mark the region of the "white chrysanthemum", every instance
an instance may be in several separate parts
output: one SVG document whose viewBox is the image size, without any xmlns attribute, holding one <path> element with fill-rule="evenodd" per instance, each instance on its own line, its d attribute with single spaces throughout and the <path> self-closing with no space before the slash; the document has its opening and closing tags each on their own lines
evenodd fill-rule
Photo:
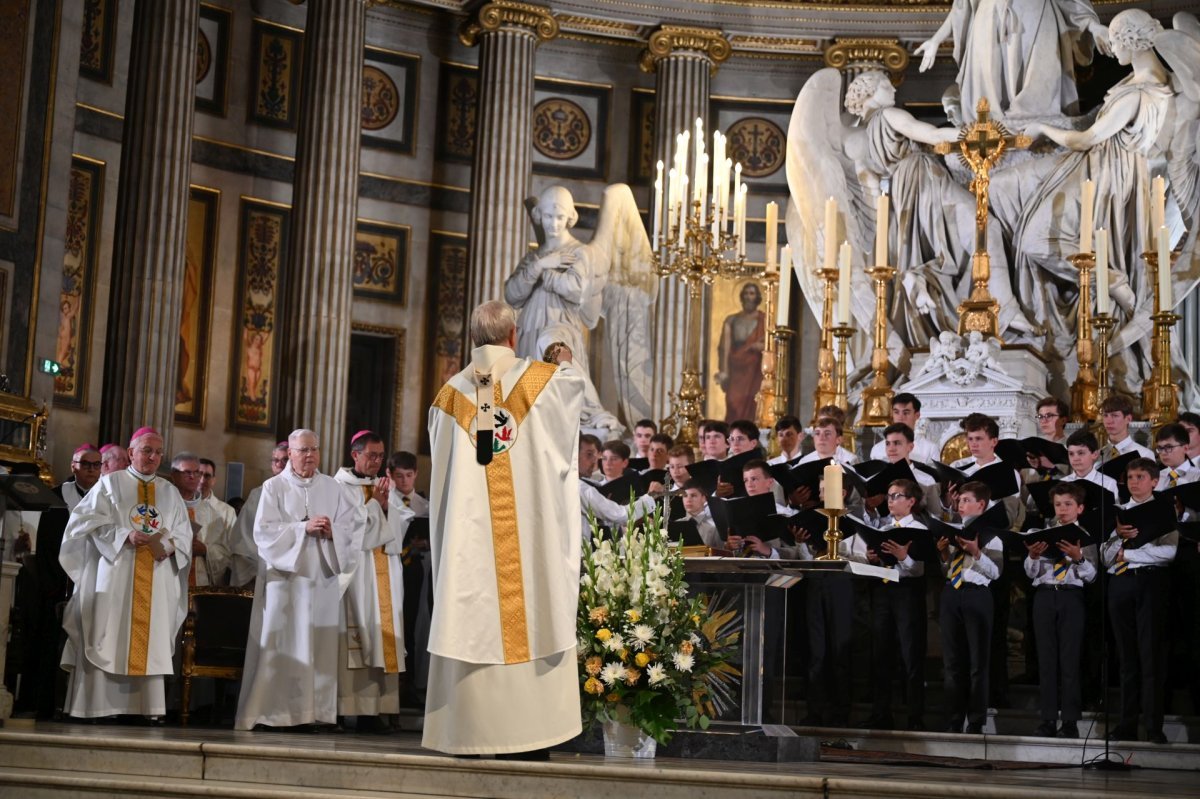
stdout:
<svg viewBox="0 0 1200 799">
<path fill-rule="evenodd" d="M 665 668 L 661 663 L 652 663 L 647 669 L 648 682 L 650 686 L 654 686 L 666 680 L 667 676 Z"/>
<path fill-rule="evenodd" d="M 633 627 L 631 634 L 632 639 L 631 644 L 632 648 L 638 651 L 643 650 L 647 645 L 651 643 L 654 637 L 654 631 L 650 626 L 643 624 L 638 624 Z"/>
<path fill-rule="evenodd" d="M 618 662 L 611 662 L 604 665 L 600 673 L 599 678 L 606 686 L 613 686 L 615 683 L 624 679 L 626 674 L 626 669 L 624 665 Z"/>
<path fill-rule="evenodd" d="M 677 652 L 673 656 L 673 664 L 677 670 L 685 672 L 690 672 L 694 664 L 694 657 L 690 654 L 685 654 Z"/>
<path fill-rule="evenodd" d="M 608 640 L 604 642 L 604 646 L 608 651 L 615 652 L 619 652 L 626 646 L 623 637 L 619 634 L 613 634 Z"/>
<path fill-rule="evenodd" d="M 694 645 L 701 644 L 701 638 L 694 632 L 689 634 L 689 641 Z"/>
</svg>

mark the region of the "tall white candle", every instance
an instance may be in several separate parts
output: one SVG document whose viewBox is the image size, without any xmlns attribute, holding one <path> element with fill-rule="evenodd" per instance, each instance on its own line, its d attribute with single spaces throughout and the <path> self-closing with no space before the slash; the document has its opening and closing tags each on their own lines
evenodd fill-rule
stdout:
<svg viewBox="0 0 1200 799">
<path fill-rule="evenodd" d="M 664 164 L 662 160 L 658 160 L 656 170 L 656 177 L 654 185 L 653 224 L 653 247 L 657 250 L 660 246 L 661 225 L 663 190 Z"/>
<path fill-rule="evenodd" d="M 730 211 L 730 183 L 733 173 L 733 163 L 731 159 L 726 158 L 720 185 L 722 197 L 722 217 L 721 222 L 722 226 L 727 228 L 729 223 Z"/>
<path fill-rule="evenodd" d="M 823 492 L 824 508 L 832 510 L 839 510 L 844 509 L 843 482 L 843 475 L 842 468 L 837 462 L 831 462 L 823 468 Z"/>
<path fill-rule="evenodd" d="M 740 162 L 734 165 L 734 169 L 733 180 L 731 189 L 734 196 L 735 209 L 738 201 L 741 185 L 742 167 Z M 733 225 L 733 234 L 738 236 L 739 232 L 738 220 L 735 219 Z"/>
<path fill-rule="evenodd" d="M 839 279 L 835 323 L 842 326 L 849 325 L 850 318 L 851 258 L 851 248 L 849 243 L 844 241 L 840 247 L 839 272 L 838 277 Z"/>
<path fill-rule="evenodd" d="M 738 191 L 740 212 L 740 220 L 737 233 L 739 242 L 739 256 L 744 258 L 746 254 L 747 243 L 746 240 L 747 210 L 748 192 L 747 187 L 744 183 L 739 185 Z"/>
<path fill-rule="evenodd" d="M 1080 234 L 1079 251 L 1085 253 L 1092 252 L 1094 204 L 1095 185 L 1093 180 L 1089 179 L 1084 181 L 1082 190 L 1080 218 Z"/>
<path fill-rule="evenodd" d="M 888 230 L 889 196 L 885 193 L 881 193 L 877 199 L 876 206 L 875 264 L 880 267 L 888 264 Z"/>
<path fill-rule="evenodd" d="M 667 237 L 670 238 L 670 232 L 674 227 L 678 219 L 677 206 L 677 198 L 679 190 L 679 183 L 677 169 L 671 168 L 668 173 L 668 200 L 666 212 Z"/>
<path fill-rule="evenodd" d="M 793 270 L 791 249 L 790 245 L 785 245 L 781 251 L 779 267 L 779 286 L 777 312 L 776 327 L 785 327 L 789 320 L 789 310 L 791 287 Z"/>
<path fill-rule="evenodd" d="M 1095 231 L 1096 262 L 1095 266 L 1096 270 L 1096 309 L 1098 314 L 1108 314 L 1111 308 L 1108 267 L 1109 253 L 1108 231 L 1102 228 Z"/>
<path fill-rule="evenodd" d="M 824 269 L 835 269 L 837 264 L 837 202 L 832 196 L 827 199 L 825 206 L 824 235 L 825 248 L 824 257 Z"/>
<path fill-rule="evenodd" d="M 768 271 L 774 271 L 776 267 L 778 208 L 778 202 L 772 201 L 766 204 L 766 218 L 765 243 L 766 267 Z"/>
<path fill-rule="evenodd" d="M 1158 273 L 1159 309 L 1164 312 L 1171 311 L 1174 305 L 1173 294 L 1173 284 L 1171 270 L 1171 253 L 1168 229 L 1162 225 L 1158 230 Z"/>
<path fill-rule="evenodd" d="M 1166 180 L 1161 174 L 1152 178 L 1151 189 L 1150 221 L 1151 229 L 1157 236 L 1157 232 L 1165 223 L 1165 210 Z"/>
<path fill-rule="evenodd" d="M 698 155 L 697 167 L 698 179 L 699 182 L 696 193 L 699 204 L 700 226 L 705 227 L 707 223 L 707 182 L 708 174 L 707 170 L 708 158 L 707 154 L 702 153 Z"/>
<path fill-rule="evenodd" d="M 687 200 L 688 177 L 685 173 L 680 180 L 680 194 L 681 200 L 679 206 L 678 237 L 681 242 L 685 239 L 687 229 L 688 209 L 689 204 Z"/>
</svg>

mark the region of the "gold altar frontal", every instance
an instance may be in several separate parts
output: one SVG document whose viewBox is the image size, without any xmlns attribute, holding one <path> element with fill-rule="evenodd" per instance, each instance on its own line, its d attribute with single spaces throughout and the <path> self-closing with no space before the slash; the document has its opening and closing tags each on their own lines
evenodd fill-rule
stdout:
<svg viewBox="0 0 1200 799">
<path fill-rule="evenodd" d="M 1184 745 L 1156 749 L 1174 753 L 1174 766 L 1156 768 L 1141 750 L 1120 753 L 1148 767 L 1120 774 L 1080 770 L 1077 759 L 1052 765 L 1063 743 L 1013 736 L 952 736 L 930 733 L 878 733 L 868 739 L 862 731 L 842 730 L 837 733 L 854 751 L 825 746 L 820 763 L 736 762 L 662 757 L 642 762 L 555 751 L 544 763 L 450 758 L 421 749 L 416 731 L 389 736 L 328 735 L 84 726 L 48 723 L 0 730 L 0 797 L 233 797 L 325 799 L 336 797 L 511 797 L 517 799 L 588 796 L 654 796 L 663 799 L 740 799 L 754 797 L 1028 797 L 1032 799 L 1097 799 L 1101 797 L 1194 797 L 1196 765 L 1200 764 L 1200 747 Z M 1090 742 L 1087 757 L 1100 750 Z"/>
</svg>

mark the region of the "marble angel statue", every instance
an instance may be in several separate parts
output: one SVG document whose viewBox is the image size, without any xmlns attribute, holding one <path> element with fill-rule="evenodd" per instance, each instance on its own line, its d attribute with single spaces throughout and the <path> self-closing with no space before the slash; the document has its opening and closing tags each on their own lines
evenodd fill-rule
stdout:
<svg viewBox="0 0 1200 799">
<path fill-rule="evenodd" d="M 840 74 L 831 68 L 814 73 L 799 94 L 789 130 L 787 165 L 792 202 L 788 213 L 789 241 L 800 235 L 824 240 L 822 207 L 826 197 L 835 197 L 840 208 L 847 208 L 844 238 L 850 242 L 858 261 L 855 265 L 854 317 L 873 319 L 874 301 L 863 268 L 868 257 L 873 257 L 870 233 L 875 224 L 874 198 L 885 180 L 890 183 L 889 248 L 902 290 L 896 292 L 890 313 L 892 328 L 907 347 L 924 346 L 941 331 L 957 329 L 957 306 L 970 292 L 971 262 L 975 239 L 975 198 L 955 180 L 940 158 L 918 146 L 956 141 L 957 129 L 933 127 L 894 105 L 895 90 L 884 72 L 870 71 L 857 76 L 847 89 L 844 108 L 861 121 L 854 128 L 832 110 L 840 104 Z M 1014 331 L 1008 338 L 1040 333 L 1013 301 L 1000 232 L 989 227 L 989 251 L 992 256 L 991 291 L 1001 305 L 1000 331 Z M 817 286 L 805 286 L 807 297 L 821 297 Z M 812 282 L 812 263 L 797 271 Z"/>
<path fill-rule="evenodd" d="M 1197 142 L 1200 119 L 1200 26 L 1191 14 L 1176 14 L 1175 29 L 1163 31 L 1161 24 L 1141 9 L 1129 9 L 1115 16 L 1108 30 L 1113 53 L 1122 65 L 1131 65 L 1134 71 L 1109 91 L 1090 128 L 1073 131 L 1035 122 L 1024 130 L 1029 137 L 1048 139 L 1065 149 L 1061 154 L 1023 164 L 992 181 L 993 211 L 1013 231 L 1014 269 L 1019 294 L 1049 326 L 1048 347 L 1066 357 L 1074 343 L 1077 272 L 1065 258 L 1078 249 L 1081 183 L 1090 177 L 1096 183 L 1093 226 L 1108 230 L 1110 245 L 1110 293 L 1118 308 L 1118 324 L 1110 346 L 1111 366 L 1118 389 L 1136 394 L 1150 371 L 1153 295 L 1140 253 L 1152 248 L 1147 225 L 1151 174 L 1165 169 L 1169 182 L 1167 220 L 1173 245 L 1183 253 L 1173 268 L 1176 300 L 1182 300 L 1200 276 L 1200 257 L 1196 253 L 1197 210 L 1200 205 Z M 1174 72 L 1166 70 L 1160 54 Z"/>
<path fill-rule="evenodd" d="M 1076 114 L 1078 100 L 1074 66 L 1091 64 L 1093 47 L 1109 55 L 1108 35 L 1089 0 L 953 0 L 950 13 L 934 35 L 915 50 L 922 57 L 920 72 L 932 68 L 939 46 L 949 37 L 953 42 L 953 55 L 959 66 L 957 81 L 961 93 L 963 110 L 973 116 L 978 100 L 986 97 L 996 118 L 1054 118 Z"/>
<path fill-rule="evenodd" d="M 519 310 L 517 353 L 540 359 L 550 344 L 561 341 L 570 348 L 576 369 L 590 378 L 585 331 L 594 329 L 604 317 L 604 351 L 620 404 L 620 412 L 628 425 L 650 415 L 651 365 L 650 311 L 657 296 L 657 278 L 651 267 L 651 247 L 630 188 L 624 184 L 614 184 L 605 189 L 595 233 L 589 243 L 580 242 L 569 230 L 579 221 L 571 193 L 560 185 L 547 188 L 536 201 L 525 201 L 539 246 L 525 256 L 505 281 L 504 300 Z"/>
</svg>

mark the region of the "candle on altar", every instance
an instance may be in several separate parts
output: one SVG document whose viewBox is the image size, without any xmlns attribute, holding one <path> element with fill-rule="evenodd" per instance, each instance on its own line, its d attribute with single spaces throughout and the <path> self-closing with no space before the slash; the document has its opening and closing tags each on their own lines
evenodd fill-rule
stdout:
<svg viewBox="0 0 1200 799">
<path fill-rule="evenodd" d="M 697 164 L 698 182 L 696 194 L 699 207 L 699 222 L 701 229 L 707 225 L 707 207 L 706 202 L 708 171 L 707 173 L 708 155 L 702 152 L 697 155 Z"/>
<path fill-rule="evenodd" d="M 823 468 L 823 492 L 824 508 L 831 510 L 839 510 L 844 509 L 843 480 L 843 474 L 842 467 L 837 462 L 831 462 Z"/>
<path fill-rule="evenodd" d="M 1166 182 L 1164 176 L 1160 175 L 1153 178 L 1151 184 L 1150 223 L 1151 229 L 1157 236 L 1157 232 L 1165 223 L 1165 208 Z"/>
<path fill-rule="evenodd" d="M 836 269 L 837 257 L 837 202 L 832 196 L 827 199 L 825 206 L 824 239 L 825 243 L 824 264 L 825 269 Z"/>
<path fill-rule="evenodd" d="M 653 226 L 653 246 L 656 251 L 661 245 L 660 237 L 661 233 L 662 200 L 664 165 L 663 160 L 658 160 L 656 170 L 656 177 L 654 185 Z"/>
<path fill-rule="evenodd" d="M 685 173 L 680 180 L 680 194 L 681 200 L 679 206 L 679 225 L 678 232 L 679 241 L 684 241 L 686 237 L 688 212 L 687 192 L 688 184 L 688 178 Z"/>
<path fill-rule="evenodd" d="M 1093 226 L 1095 186 L 1093 179 L 1084 180 L 1081 199 L 1079 251 L 1083 253 L 1092 252 Z"/>
<path fill-rule="evenodd" d="M 744 258 L 746 253 L 746 233 L 748 188 L 744 183 L 739 186 L 738 191 L 740 214 L 740 219 L 737 227 L 736 234 L 738 238 L 738 256 Z"/>
<path fill-rule="evenodd" d="M 788 322 L 791 286 L 793 269 L 791 249 L 790 245 L 785 245 L 782 249 L 780 256 L 779 269 L 779 288 L 776 323 L 776 327 L 786 327 Z"/>
<path fill-rule="evenodd" d="M 1173 286 L 1171 270 L 1171 253 L 1168 229 L 1162 225 L 1158 230 L 1158 283 L 1159 307 L 1162 312 L 1171 311 L 1174 305 L 1173 294 Z"/>
<path fill-rule="evenodd" d="M 851 258 L 851 248 L 849 242 L 842 242 L 840 253 L 838 279 L 839 279 L 838 288 L 835 324 L 842 326 L 849 325 L 850 319 L 850 300 L 851 278 L 850 264 Z"/>
<path fill-rule="evenodd" d="M 776 260 L 778 213 L 778 202 L 773 201 L 766 203 L 765 238 L 766 271 L 774 271 L 777 265 Z"/>
<path fill-rule="evenodd" d="M 875 265 L 884 266 L 888 264 L 888 228 L 889 196 L 885 193 L 881 193 L 877 199 L 876 206 Z"/>
<path fill-rule="evenodd" d="M 1096 314 L 1109 314 L 1111 307 L 1109 288 L 1108 261 L 1109 253 L 1108 231 L 1102 228 L 1095 231 L 1096 262 L 1095 266 L 1096 270 Z"/>
<path fill-rule="evenodd" d="M 740 162 L 734 165 L 734 172 L 732 185 L 731 189 L 734 196 L 734 213 L 733 228 L 732 232 L 734 236 L 739 235 L 740 231 L 737 216 L 737 206 L 740 196 L 739 194 L 741 185 L 742 167 Z"/>
</svg>

